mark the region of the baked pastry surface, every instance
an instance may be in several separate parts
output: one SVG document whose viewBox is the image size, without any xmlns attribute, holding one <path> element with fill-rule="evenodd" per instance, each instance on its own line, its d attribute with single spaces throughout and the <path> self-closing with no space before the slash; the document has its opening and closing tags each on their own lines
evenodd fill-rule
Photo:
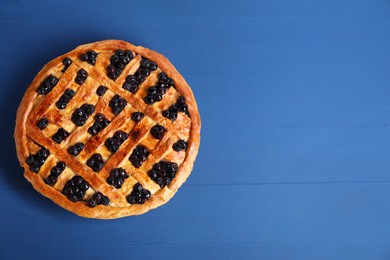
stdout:
<svg viewBox="0 0 390 260">
<path fill-rule="evenodd" d="M 192 170 L 200 142 L 200 117 L 192 91 L 184 79 L 174 67 L 164 56 L 146 48 L 118 40 L 106 40 L 80 46 L 46 64 L 28 88 L 17 111 L 15 138 L 18 158 L 24 170 L 24 176 L 36 190 L 62 207 L 83 217 L 109 219 L 141 214 L 166 203 L 186 180 Z"/>
</svg>

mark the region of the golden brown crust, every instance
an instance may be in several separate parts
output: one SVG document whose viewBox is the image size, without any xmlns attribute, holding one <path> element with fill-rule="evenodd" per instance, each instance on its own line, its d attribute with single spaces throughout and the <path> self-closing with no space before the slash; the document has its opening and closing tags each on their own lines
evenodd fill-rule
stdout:
<svg viewBox="0 0 390 260">
<path fill-rule="evenodd" d="M 164 204 L 175 194 L 177 190 L 186 180 L 191 172 L 200 144 L 200 130 L 201 124 L 197 106 L 192 92 L 186 81 L 169 61 L 164 56 L 146 48 L 138 46 L 119 40 L 107 40 L 79 46 L 74 50 L 51 61 L 42 68 L 28 88 L 17 111 L 16 126 L 14 134 L 18 158 L 21 165 L 25 170 L 24 176 L 38 192 L 49 198 L 62 207 L 83 217 L 109 219 L 141 214 Z M 33 125 L 42 115 L 46 115 L 59 126 L 66 124 L 66 116 L 54 113 L 49 110 L 61 94 L 66 86 L 56 87 L 46 96 L 38 95 L 36 89 L 48 75 L 54 74 L 64 81 L 69 81 L 79 67 L 85 68 L 92 79 L 107 86 L 113 93 L 121 95 L 136 110 L 143 112 L 149 118 L 142 121 L 138 127 L 134 126 L 130 133 L 134 140 L 130 140 L 126 145 L 127 148 L 132 148 L 142 139 L 145 143 L 149 142 L 142 131 L 144 127 L 157 122 L 168 129 L 169 135 L 165 136 L 159 143 L 149 145 L 155 145 L 153 150 L 145 165 L 151 166 L 159 160 L 167 157 L 178 161 L 179 169 L 176 176 L 170 184 L 161 189 L 145 175 L 146 169 L 133 169 L 132 178 L 152 190 L 152 197 L 143 204 L 124 204 L 124 194 L 105 183 L 103 177 L 107 177 L 109 166 L 113 167 L 127 159 L 129 151 L 122 147 L 116 154 L 112 155 L 97 178 L 93 173 L 80 159 L 86 156 L 79 154 L 80 158 L 75 158 L 66 153 L 66 148 L 72 140 L 76 140 L 85 133 L 81 132 L 73 135 L 73 131 L 66 145 L 57 145 L 49 138 L 35 129 Z M 93 66 L 79 60 L 80 55 L 90 50 L 94 50 L 101 55 L 110 55 L 117 49 L 130 50 L 139 55 L 157 63 L 159 68 L 174 80 L 176 91 L 185 98 L 190 117 L 180 115 L 177 122 L 171 122 L 161 116 L 161 106 L 169 106 L 177 93 L 172 93 L 172 100 L 149 106 L 142 102 L 140 97 L 125 91 L 118 85 L 129 74 L 122 73 L 115 83 L 107 77 L 104 71 L 107 60 Z M 100 191 L 111 199 L 111 203 L 107 206 L 99 205 L 93 208 L 87 207 L 83 201 L 72 202 L 57 188 L 45 184 L 44 177 L 48 175 L 49 167 L 44 165 L 38 174 L 31 172 L 26 162 L 26 158 L 37 150 L 37 144 L 47 148 L 51 151 L 50 164 L 63 159 L 66 163 L 73 175 L 78 174 L 88 181 L 95 192 Z M 177 155 L 169 150 L 174 141 L 185 137 L 189 143 L 185 155 Z M 109 129 L 88 140 L 90 147 L 98 148 L 102 146 L 102 136 L 112 136 Z M 112 125 L 119 127 L 128 124 L 128 118 L 123 113 L 112 119 Z M 80 94 L 76 99 L 78 107 L 86 101 L 91 90 L 86 88 L 84 96 Z M 63 67 L 62 60 L 66 57 L 70 58 L 73 62 L 66 72 L 60 73 Z M 96 109 L 106 109 L 108 101 L 103 99 L 97 104 Z M 127 66 L 123 72 L 129 72 L 131 65 Z M 131 191 L 130 187 L 126 187 L 127 194 Z M 133 66 L 138 61 L 134 58 Z M 142 89 L 147 87 L 145 81 Z M 74 131 L 81 131 L 80 127 Z M 90 88 L 92 84 L 85 87 Z M 131 110 L 126 110 L 127 114 Z M 81 93 L 83 85 L 80 89 Z"/>
</svg>

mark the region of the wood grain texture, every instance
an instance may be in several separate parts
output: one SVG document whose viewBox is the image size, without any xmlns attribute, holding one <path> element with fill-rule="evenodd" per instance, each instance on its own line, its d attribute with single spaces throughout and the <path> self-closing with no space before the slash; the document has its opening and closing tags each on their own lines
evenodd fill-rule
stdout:
<svg viewBox="0 0 390 260">
<path fill-rule="evenodd" d="M 0 230 L 0 259 L 23 258 L 33 255 L 48 259 L 61 252 L 62 258 L 70 258 L 76 250 L 80 257 L 94 256 L 99 259 L 150 258 L 174 259 L 390 259 L 390 58 L 390 2 L 383 0 L 335 1 L 288 0 L 198 1 L 72 1 L 3 1 L 0 10 L 0 54 L 2 58 L 0 108 L 2 147 L 0 154 L 0 195 L 2 206 Z M 44 63 L 78 45 L 108 38 L 118 38 L 156 50 L 170 59 L 192 87 L 202 116 L 202 143 L 194 170 L 189 179 L 168 205 L 142 216 L 110 221 L 85 220 L 66 212 L 35 192 L 23 178 L 15 154 L 12 138 L 16 109 L 24 91 Z M 43 236 L 50 244 L 41 242 Z"/>
</svg>

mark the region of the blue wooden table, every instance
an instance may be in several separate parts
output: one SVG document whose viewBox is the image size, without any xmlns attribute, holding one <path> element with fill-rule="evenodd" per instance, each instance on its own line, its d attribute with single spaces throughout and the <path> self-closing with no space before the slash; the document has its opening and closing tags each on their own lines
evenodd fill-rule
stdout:
<svg viewBox="0 0 390 260">
<path fill-rule="evenodd" d="M 279 0 L 121 1 L 18 1 L 2 0 L 0 4 L 0 117 L 1 126 L 0 173 L 0 259 L 371 259 L 390 259 L 390 1 L 386 0 Z M 13 137 L 16 109 L 26 88 L 43 65 L 53 58 L 81 44 L 109 38 L 121 39 L 153 49 L 166 55 L 185 77 L 192 87 L 198 102 L 203 122 L 201 148 L 193 173 L 185 184 L 168 204 L 144 215 L 108 221 L 84 219 L 62 209 L 36 192 L 24 178 L 16 158 Z"/>
</svg>

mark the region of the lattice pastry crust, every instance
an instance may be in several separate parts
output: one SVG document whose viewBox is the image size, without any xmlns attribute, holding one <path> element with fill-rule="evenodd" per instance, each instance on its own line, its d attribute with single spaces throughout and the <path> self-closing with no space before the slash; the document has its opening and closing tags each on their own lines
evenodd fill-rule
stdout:
<svg viewBox="0 0 390 260">
<path fill-rule="evenodd" d="M 200 117 L 192 91 L 184 79 L 174 67 L 164 56 L 146 48 L 117 40 L 107 40 L 79 46 L 72 51 L 53 60 L 43 67 L 28 88 L 17 111 L 15 138 L 18 158 L 25 171 L 24 175 L 36 190 L 62 207 L 84 217 L 108 219 L 140 214 L 166 203 L 186 180 L 192 170 L 200 142 Z"/>
</svg>

